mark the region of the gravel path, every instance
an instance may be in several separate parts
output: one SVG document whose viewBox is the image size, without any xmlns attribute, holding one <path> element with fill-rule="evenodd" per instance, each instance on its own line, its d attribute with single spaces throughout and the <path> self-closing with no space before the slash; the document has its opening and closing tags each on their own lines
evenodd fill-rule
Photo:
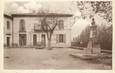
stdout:
<svg viewBox="0 0 115 73">
<path fill-rule="evenodd" d="M 55 48 L 52 50 L 43 49 L 25 48 L 17 48 L 13 49 L 5 49 L 4 52 L 4 68 L 7 69 L 111 69 L 111 67 L 110 66 L 99 63 L 94 63 L 85 61 L 78 58 L 74 58 L 68 54 L 73 53 L 78 53 L 78 54 L 82 52 L 81 50 L 76 50 L 68 48 Z"/>
</svg>

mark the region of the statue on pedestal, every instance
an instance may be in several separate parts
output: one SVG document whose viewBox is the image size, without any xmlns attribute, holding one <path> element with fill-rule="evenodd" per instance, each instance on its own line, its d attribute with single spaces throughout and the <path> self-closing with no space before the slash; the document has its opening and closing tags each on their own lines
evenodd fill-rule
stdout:
<svg viewBox="0 0 115 73">
<path fill-rule="evenodd" d="M 98 37 L 96 36 L 98 36 L 97 31 L 97 24 L 96 26 L 95 21 L 93 17 L 92 22 L 90 28 L 90 34 L 88 43 L 87 48 L 84 48 L 83 52 L 84 50 L 84 52 L 80 54 L 76 54 L 74 55 L 82 59 L 89 60 L 98 58 L 101 53 L 101 50 L 100 45 L 98 41 Z"/>
<path fill-rule="evenodd" d="M 100 54 L 101 52 L 100 46 L 97 38 L 97 24 L 96 26 L 94 18 L 92 18 L 92 22 L 90 28 L 90 33 L 89 40 L 86 50 L 85 48 L 85 53 L 90 54 Z"/>
</svg>

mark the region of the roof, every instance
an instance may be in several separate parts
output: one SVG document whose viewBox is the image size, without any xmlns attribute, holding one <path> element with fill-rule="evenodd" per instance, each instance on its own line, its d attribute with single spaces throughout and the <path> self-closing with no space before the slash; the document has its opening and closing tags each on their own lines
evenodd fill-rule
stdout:
<svg viewBox="0 0 115 73">
<path fill-rule="evenodd" d="M 13 19 L 13 17 L 9 15 L 5 14 L 4 13 L 4 17 L 11 19 Z"/>
<path fill-rule="evenodd" d="M 74 15 L 70 14 L 61 14 L 53 13 L 49 13 L 47 14 L 12 14 L 12 17 L 46 17 L 44 16 L 49 17 L 70 17 Z"/>
</svg>

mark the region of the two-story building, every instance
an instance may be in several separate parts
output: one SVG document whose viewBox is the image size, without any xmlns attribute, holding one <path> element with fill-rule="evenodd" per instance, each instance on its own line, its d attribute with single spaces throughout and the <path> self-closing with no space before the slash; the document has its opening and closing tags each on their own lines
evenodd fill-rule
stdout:
<svg viewBox="0 0 115 73">
<path fill-rule="evenodd" d="M 5 20 L 4 23 L 5 21 L 5 35 L 4 40 L 5 38 L 4 42 L 5 40 L 4 44 L 8 46 L 9 46 L 9 44 L 12 46 L 16 45 L 18 47 L 33 47 L 39 44 L 40 43 L 44 44 L 46 47 L 48 43 L 47 42 L 47 37 L 46 33 L 42 31 L 41 27 L 42 23 L 41 25 L 41 20 L 45 15 L 49 20 L 50 22 L 50 19 L 55 18 L 53 17 L 57 18 L 58 21 L 57 22 L 58 24 L 55 29 L 52 36 L 51 42 L 51 46 L 54 47 L 70 47 L 71 45 L 71 26 L 73 22 L 73 15 L 69 14 L 65 14 L 49 13 L 47 14 L 12 14 L 11 18 L 9 19 L 10 21 L 10 23 Z M 11 32 L 10 34 L 6 34 L 6 32 Z M 11 31 L 7 31 L 10 29 L 11 29 Z"/>
</svg>

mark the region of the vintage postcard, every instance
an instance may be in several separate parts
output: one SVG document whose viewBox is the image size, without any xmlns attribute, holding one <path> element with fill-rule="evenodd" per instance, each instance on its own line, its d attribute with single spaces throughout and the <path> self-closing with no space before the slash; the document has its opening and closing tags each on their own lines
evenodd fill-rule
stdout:
<svg viewBox="0 0 115 73">
<path fill-rule="evenodd" d="M 113 58 L 115 53 L 114 50 L 113 31 L 114 27 L 113 22 L 113 5 L 114 5 L 112 0 L 73 0 L 53 1 L 25 0 L 5 0 L 2 4 L 2 18 L 1 22 L 2 26 L 2 46 L 2 57 L 1 55 L 2 61 L 2 69 L 3 73 L 14 70 L 17 70 L 13 73 L 35 73 L 32 71 L 37 71 L 37 73 L 41 70 L 48 70 L 52 72 L 51 70 L 55 71 L 56 70 L 62 70 L 62 72 L 64 72 L 63 70 L 71 70 L 67 73 L 69 73 L 75 70 L 77 72 L 84 71 L 81 73 L 89 73 L 89 72 L 85 70 L 88 70 L 95 73 L 97 71 L 103 72 L 108 73 L 106 72 L 112 73 L 114 68 L 113 64 L 114 58 Z M 22 71 L 24 70 L 28 71 L 26 72 Z"/>
</svg>

